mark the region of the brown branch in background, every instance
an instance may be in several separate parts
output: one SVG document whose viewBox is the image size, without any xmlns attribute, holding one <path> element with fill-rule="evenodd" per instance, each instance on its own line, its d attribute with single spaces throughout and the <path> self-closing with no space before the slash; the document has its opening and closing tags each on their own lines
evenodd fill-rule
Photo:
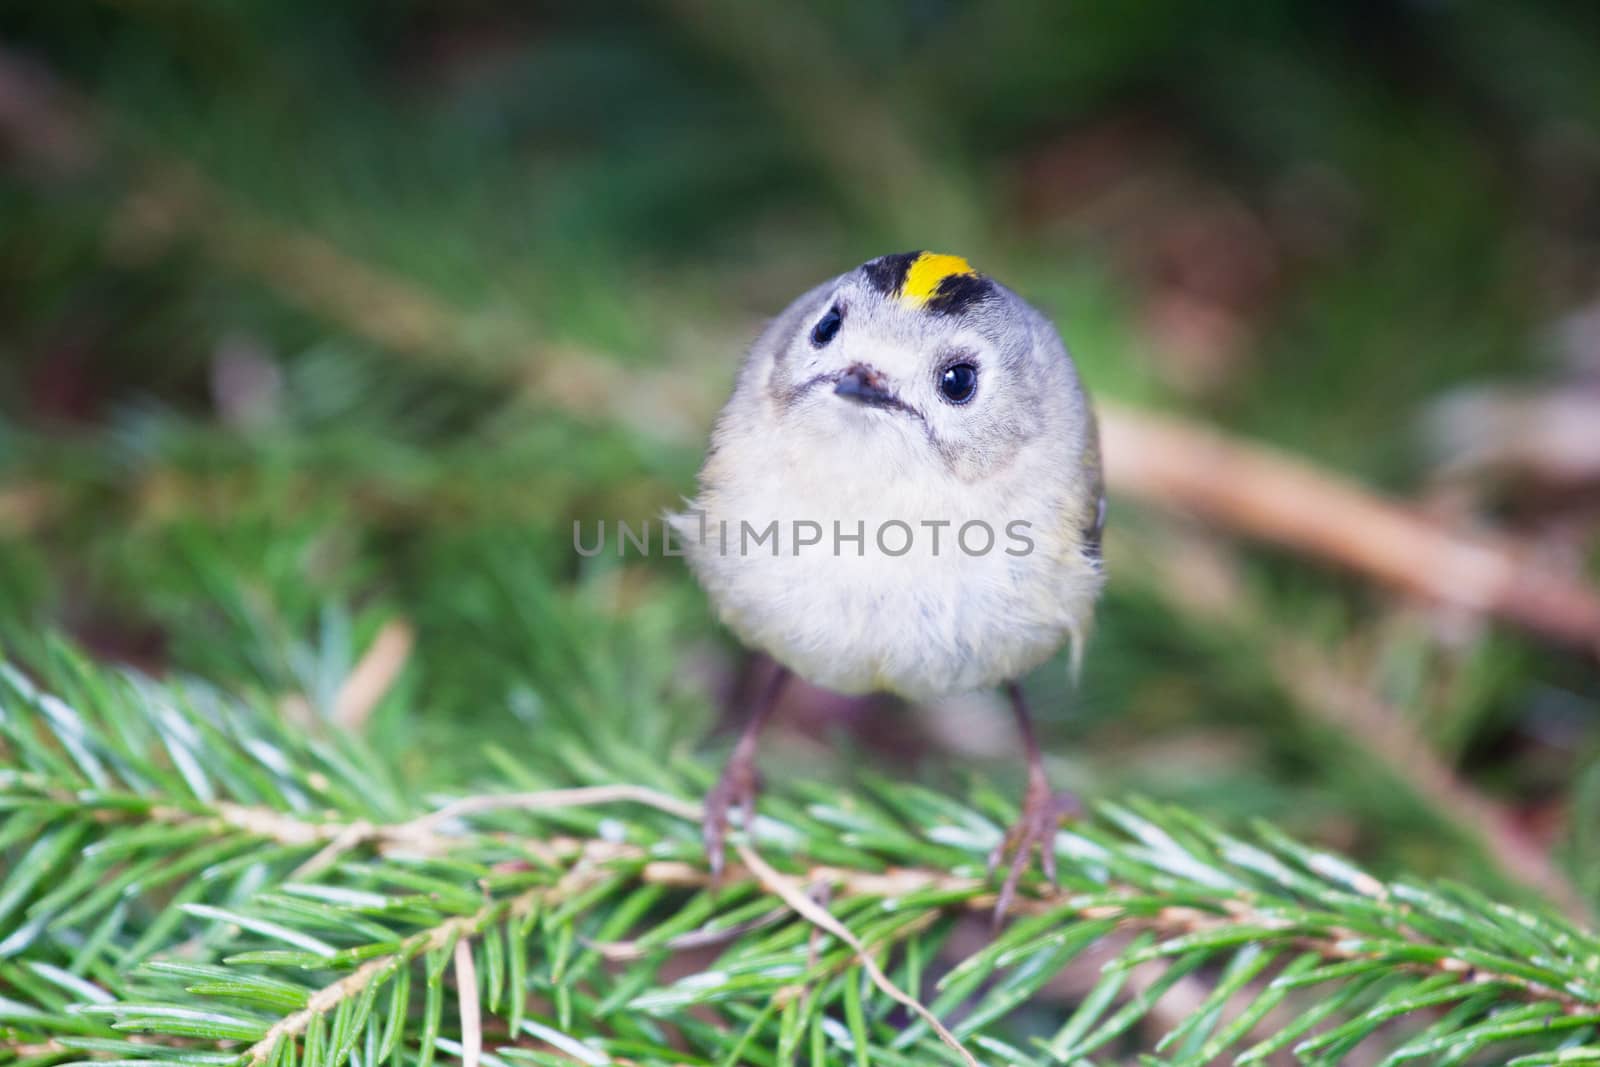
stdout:
<svg viewBox="0 0 1600 1067">
<path fill-rule="evenodd" d="M 1600 595 L 1574 578 L 1552 573 L 1521 556 L 1513 546 L 1490 538 L 1453 532 L 1349 480 L 1267 446 L 1238 439 L 1190 421 L 1101 404 L 1108 483 L 1117 492 L 1368 575 L 1397 590 L 1479 614 L 1491 615 L 1600 656 Z"/>
</svg>

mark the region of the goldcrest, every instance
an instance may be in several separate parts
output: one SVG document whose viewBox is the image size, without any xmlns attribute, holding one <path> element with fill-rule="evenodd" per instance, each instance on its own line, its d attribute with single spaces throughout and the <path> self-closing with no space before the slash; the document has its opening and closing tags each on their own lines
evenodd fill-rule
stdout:
<svg viewBox="0 0 1600 1067">
<path fill-rule="evenodd" d="M 1051 840 L 1068 800 L 1050 791 L 1017 680 L 1070 642 L 1076 661 L 1104 578 L 1100 548 L 1105 509 L 1095 418 L 1072 360 L 1050 321 L 1014 292 L 952 255 L 916 251 L 877 258 L 805 292 L 772 321 L 751 348 L 712 435 L 694 501 L 672 521 L 689 563 L 720 618 L 743 642 L 770 655 L 782 668 L 757 708 L 706 808 L 706 842 L 713 866 L 720 871 L 730 808 L 742 807 L 748 826 L 755 798 L 755 737 L 789 672 L 842 693 L 890 692 L 917 701 L 998 685 L 1008 687 L 1029 758 L 1030 774 L 1022 821 L 1003 839 L 990 864 L 1013 855 L 1000 907 L 1004 908 L 1036 845 L 1053 878 Z"/>
</svg>

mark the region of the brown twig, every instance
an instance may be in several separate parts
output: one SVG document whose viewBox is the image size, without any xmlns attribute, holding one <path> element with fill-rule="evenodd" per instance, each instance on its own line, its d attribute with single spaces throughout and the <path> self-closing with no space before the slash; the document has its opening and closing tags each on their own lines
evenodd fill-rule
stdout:
<svg viewBox="0 0 1600 1067">
<path fill-rule="evenodd" d="M 702 928 L 653 944 L 633 940 L 617 941 L 597 941 L 582 937 L 578 938 L 579 943 L 611 962 L 627 962 L 641 959 L 663 952 L 683 952 L 729 943 L 756 931 L 767 928 L 783 920 L 790 912 L 785 906 L 748 920 L 714 928 Z"/>
<path fill-rule="evenodd" d="M 1513 546 L 1493 539 L 1453 532 L 1350 481 L 1270 447 L 1233 438 L 1190 421 L 1101 404 L 1107 479 L 1114 490 L 1372 576 L 1390 587 L 1440 603 L 1500 618 L 1600 656 L 1600 596 L 1574 578 L 1548 572 L 1520 556 Z"/>
<path fill-rule="evenodd" d="M 479 1067 L 482 1053 L 482 1025 L 478 983 L 471 945 L 465 938 L 456 941 L 453 964 L 456 974 L 459 1013 L 461 1020 L 462 1067 Z"/>
</svg>

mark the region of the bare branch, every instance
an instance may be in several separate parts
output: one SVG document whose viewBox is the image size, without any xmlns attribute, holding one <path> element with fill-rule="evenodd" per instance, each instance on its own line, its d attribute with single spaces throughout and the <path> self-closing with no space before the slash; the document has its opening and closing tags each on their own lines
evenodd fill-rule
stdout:
<svg viewBox="0 0 1600 1067">
<path fill-rule="evenodd" d="M 458 1001 L 461 1024 L 462 1067 L 480 1067 L 482 1048 L 482 1027 L 478 983 L 471 945 L 465 938 L 456 942 L 453 961 L 456 974 Z"/>
<path fill-rule="evenodd" d="M 1259 444 L 1245 442 L 1188 421 L 1101 404 L 1108 482 L 1115 490 L 1371 576 L 1394 589 L 1481 614 L 1493 615 L 1600 656 L 1600 596 L 1573 577 L 1550 573 L 1519 555 L 1511 545 L 1492 539 L 1453 532 L 1338 475 L 1318 469 L 1306 461 Z"/>
</svg>

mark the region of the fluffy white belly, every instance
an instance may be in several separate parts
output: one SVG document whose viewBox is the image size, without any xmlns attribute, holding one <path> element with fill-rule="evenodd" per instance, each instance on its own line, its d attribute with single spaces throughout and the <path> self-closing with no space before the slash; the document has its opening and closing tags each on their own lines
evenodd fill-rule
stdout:
<svg viewBox="0 0 1600 1067">
<path fill-rule="evenodd" d="M 1061 517 L 1049 509 L 1020 511 L 997 506 L 979 507 L 958 493 L 878 486 L 808 485 L 777 477 L 741 492 L 709 491 L 676 523 L 690 561 L 720 617 L 738 636 L 816 684 L 842 692 L 891 691 L 917 700 L 989 686 L 1020 676 L 1044 660 L 1082 628 L 1099 583 L 1098 571 L 1076 549 L 1061 543 Z M 1049 495 L 1034 492 L 1035 507 Z"/>
</svg>

